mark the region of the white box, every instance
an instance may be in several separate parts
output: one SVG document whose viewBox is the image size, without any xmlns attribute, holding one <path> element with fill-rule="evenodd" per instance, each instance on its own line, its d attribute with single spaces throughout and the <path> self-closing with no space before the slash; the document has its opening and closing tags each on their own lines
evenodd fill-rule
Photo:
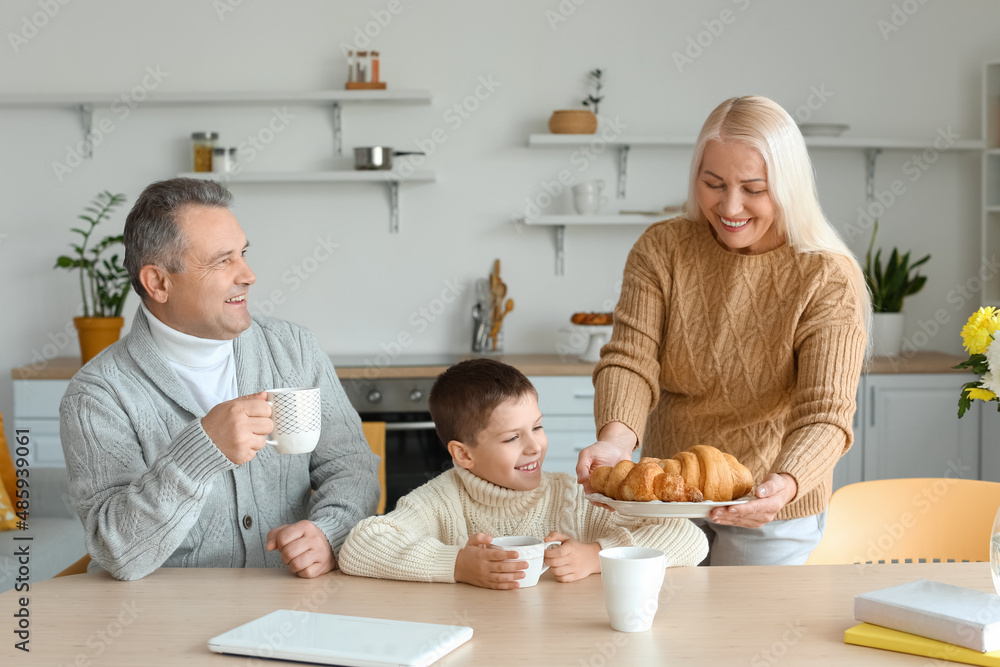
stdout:
<svg viewBox="0 0 1000 667">
<path fill-rule="evenodd" d="M 927 580 L 918 580 L 912 582 L 855 596 L 855 618 L 858 620 L 984 652 L 1000 649 L 1000 596 L 970 589 Z"/>
</svg>

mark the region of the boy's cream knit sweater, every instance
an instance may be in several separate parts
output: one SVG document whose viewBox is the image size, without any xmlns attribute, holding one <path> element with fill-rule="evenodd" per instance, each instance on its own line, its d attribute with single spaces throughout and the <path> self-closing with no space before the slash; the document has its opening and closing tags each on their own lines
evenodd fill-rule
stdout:
<svg viewBox="0 0 1000 667">
<path fill-rule="evenodd" d="M 454 573 L 457 555 L 472 533 L 484 532 L 493 536 L 524 535 L 543 539 L 552 531 L 560 532 L 585 543 L 599 542 L 603 548 L 619 546 L 644 546 L 664 550 L 668 566 L 697 565 L 708 553 L 707 539 L 702 531 L 687 519 L 638 519 L 596 507 L 585 499 L 582 487 L 569 475 L 562 473 L 543 473 L 539 486 L 533 491 L 517 491 L 495 485 L 462 468 L 453 468 L 400 499 L 396 509 L 385 516 L 368 517 L 355 526 L 339 554 L 339 568 L 348 574 L 378 578 L 430 582 L 455 582 Z"/>
<path fill-rule="evenodd" d="M 645 455 L 665 458 L 698 444 L 711 445 L 731 454 L 750 469 L 758 484 L 771 472 L 786 472 L 797 480 L 799 494 L 776 518 L 798 518 L 823 512 L 829 500 L 834 464 L 853 442 L 852 417 L 867 338 L 849 258 L 831 253 L 798 253 L 787 244 L 764 254 L 746 255 L 726 251 L 715 239 L 708 224 L 679 218 L 652 225 L 634 246 L 627 261 L 611 340 L 604 348 L 595 372 L 595 416 L 598 433 L 609 421 L 623 422 L 637 434 Z"/>
</svg>

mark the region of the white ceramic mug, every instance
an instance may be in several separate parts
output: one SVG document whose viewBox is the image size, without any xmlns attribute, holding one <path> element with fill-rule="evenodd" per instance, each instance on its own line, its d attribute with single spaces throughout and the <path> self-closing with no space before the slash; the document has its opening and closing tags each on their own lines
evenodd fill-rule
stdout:
<svg viewBox="0 0 1000 667">
<path fill-rule="evenodd" d="M 596 213 L 607 204 L 607 198 L 601 195 L 605 183 L 601 180 L 583 182 L 572 187 L 574 209 L 578 214 L 583 215 Z"/>
<path fill-rule="evenodd" d="M 561 545 L 559 541 L 546 542 L 540 539 L 528 536 L 506 536 L 502 537 L 495 537 L 492 541 L 490 547 L 502 549 L 506 551 L 514 551 L 518 553 L 518 560 L 528 562 L 528 569 L 524 570 L 525 578 L 518 580 L 519 588 L 535 586 L 541 574 L 547 570 L 548 566 L 544 564 L 544 551 L 551 547 Z"/>
<path fill-rule="evenodd" d="M 298 454 L 312 452 L 318 443 L 321 429 L 321 401 L 320 388 L 279 388 L 267 390 L 267 401 L 272 407 L 271 417 L 274 422 L 274 430 L 266 439 L 267 444 L 275 447 L 279 454 Z"/>
<path fill-rule="evenodd" d="M 664 552 L 656 549 L 637 547 L 618 547 L 599 551 L 602 573 L 602 583 L 605 595 L 605 603 L 612 629 L 622 632 L 639 632 L 649 630 L 658 607 L 658 599 L 665 573 L 666 561 Z"/>
</svg>

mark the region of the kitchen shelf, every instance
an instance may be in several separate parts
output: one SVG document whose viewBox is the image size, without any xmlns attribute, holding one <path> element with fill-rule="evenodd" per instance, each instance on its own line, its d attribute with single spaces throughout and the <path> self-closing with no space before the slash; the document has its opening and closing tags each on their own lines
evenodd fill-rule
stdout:
<svg viewBox="0 0 1000 667">
<path fill-rule="evenodd" d="M 333 112 L 334 147 L 337 154 L 342 154 L 341 104 L 355 103 L 376 104 L 405 104 L 409 105 L 430 104 L 432 100 L 431 92 L 422 90 L 387 90 L 349 90 L 253 92 L 151 92 L 149 97 L 135 103 L 144 107 L 200 106 L 256 106 L 278 104 L 329 106 Z M 94 108 L 109 108 L 116 103 L 123 103 L 120 95 L 109 93 L 62 93 L 58 94 L 14 94 L 0 95 L 0 108 L 44 108 L 73 110 L 79 113 L 83 124 L 85 145 L 84 157 L 93 157 L 93 147 L 89 139 L 94 133 Z"/>
<path fill-rule="evenodd" d="M 679 211 L 665 211 L 657 214 L 634 214 L 556 215 L 538 216 L 534 218 L 522 218 L 521 223 L 530 226 L 550 226 L 555 228 L 556 242 L 555 275 L 560 276 L 565 275 L 565 226 L 593 226 L 597 225 L 608 226 L 637 225 L 647 226 L 654 223 L 677 215 Z"/>
<path fill-rule="evenodd" d="M 434 182 L 436 178 L 434 172 L 425 170 L 417 171 L 409 175 L 404 175 L 391 171 L 376 171 L 333 170 L 329 171 L 277 172 L 247 172 L 235 173 L 193 172 L 181 173 L 177 176 L 207 180 L 212 180 L 226 184 L 237 183 L 338 183 L 385 183 L 388 189 L 390 204 L 390 233 L 399 233 L 399 204 L 398 187 L 401 182 Z"/>
<path fill-rule="evenodd" d="M 606 146 L 618 147 L 619 159 L 617 186 L 617 198 L 625 199 L 629 150 L 633 147 L 693 148 L 697 138 L 659 135 L 623 135 L 610 139 L 606 139 L 597 134 L 531 134 L 528 139 L 528 146 L 534 148 L 579 146 L 599 141 Z M 866 190 L 869 201 L 874 198 L 874 174 L 877 155 L 886 150 L 923 150 L 935 148 L 933 141 L 878 138 L 806 136 L 805 140 L 808 148 L 866 150 Z M 943 150 L 952 151 L 983 151 L 986 147 L 986 142 L 979 140 L 957 140 Z"/>
</svg>

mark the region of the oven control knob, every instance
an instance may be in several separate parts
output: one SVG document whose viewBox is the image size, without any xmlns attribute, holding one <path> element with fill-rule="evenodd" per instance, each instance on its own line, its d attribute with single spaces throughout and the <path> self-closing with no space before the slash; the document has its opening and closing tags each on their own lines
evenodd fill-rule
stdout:
<svg viewBox="0 0 1000 667">
<path fill-rule="evenodd" d="M 423 392 L 419 388 L 415 388 L 410 392 L 409 397 L 412 402 L 418 402 L 422 400 L 424 396 Z"/>
<path fill-rule="evenodd" d="M 382 396 L 381 392 L 377 389 L 372 389 L 367 396 L 367 400 L 371 403 L 377 403 L 381 401 Z"/>
</svg>

